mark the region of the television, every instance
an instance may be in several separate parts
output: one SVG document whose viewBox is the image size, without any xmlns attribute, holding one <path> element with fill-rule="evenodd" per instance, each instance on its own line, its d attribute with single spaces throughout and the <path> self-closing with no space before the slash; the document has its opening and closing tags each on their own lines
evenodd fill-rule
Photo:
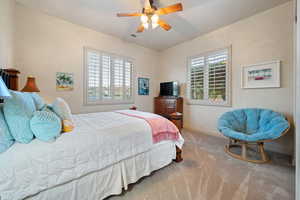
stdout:
<svg viewBox="0 0 300 200">
<path fill-rule="evenodd" d="M 174 82 L 166 82 L 160 83 L 160 96 L 171 96 L 178 97 L 179 95 L 179 83 L 176 81 L 172 81 Z"/>
</svg>

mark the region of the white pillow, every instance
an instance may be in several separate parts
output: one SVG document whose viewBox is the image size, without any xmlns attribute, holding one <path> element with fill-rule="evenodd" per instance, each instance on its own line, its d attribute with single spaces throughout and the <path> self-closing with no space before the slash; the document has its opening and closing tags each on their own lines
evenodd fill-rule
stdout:
<svg viewBox="0 0 300 200">
<path fill-rule="evenodd" d="M 73 124 L 73 120 L 71 110 L 67 102 L 63 99 L 58 97 L 59 98 L 56 98 L 54 102 L 52 104 L 52 108 L 55 113 L 63 120 L 68 120 L 72 122 Z"/>
</svg>

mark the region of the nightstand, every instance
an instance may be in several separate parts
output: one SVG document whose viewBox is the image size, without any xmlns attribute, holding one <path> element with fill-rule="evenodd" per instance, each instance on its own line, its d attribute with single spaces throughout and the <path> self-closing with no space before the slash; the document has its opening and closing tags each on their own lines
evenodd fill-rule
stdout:
<svg viewBox="0 0 300 200">
<path fill-rule="evenodd" d="M 182 127 L 183 129 L 183 117 L 182 113 L 178 112 L 173 112 L 175 113 L 172 113 L 168 116 L 170 117 L 170 121 L 172 121 L 176 126 L 179 130 L 181 132 Z"/>
</svg>

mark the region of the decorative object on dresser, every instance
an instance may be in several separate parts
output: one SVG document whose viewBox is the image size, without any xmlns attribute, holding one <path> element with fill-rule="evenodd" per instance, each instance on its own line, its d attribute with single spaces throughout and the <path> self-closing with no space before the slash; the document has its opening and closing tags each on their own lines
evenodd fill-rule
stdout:
<svg viewBox="0 0 300 200">
<path fill-rule="evenodd" d="M 27 81 L 25 86 L 24 87 L 21 91 L 24 92 L 40 92 L 40 91 L 36 84 L 35 77 L 31 76 L 29 76 L 28 78 L 27 76 Z"/>
</svg>

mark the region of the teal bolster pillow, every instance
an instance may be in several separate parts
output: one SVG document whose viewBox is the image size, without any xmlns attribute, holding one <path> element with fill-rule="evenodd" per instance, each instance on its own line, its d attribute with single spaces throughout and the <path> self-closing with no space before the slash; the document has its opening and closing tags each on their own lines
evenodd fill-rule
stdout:
<svg viewBox="0 0 300 200">
<path fill-rule="evenodd" d="M 35 104 L 32 97 L 30 93 L 25 93 L 13 91 L 10 91 L 11 97 L 11 98 L 5 100 L 3 108 L 4 115 L 11 134 L 17 142 L 24 143 L 28 143 L 32 141 L 33 137 L 33 132 L 31 131 L 30 124 L 30 119 L 32 118 L 33 114 L 36 110 Z"/>
<path fill-rule="evenodd" d="M 42 110 L 46 105 L 42 97 L 36 93 L 30 93 L 31 97 L 32 97 L 36 107 L 36 110 Z"/>
<path fill-rule="evenodd" d="M 30 126 L 32 131 L 37 139 L 38 139 L 45 142 L 49 142 L 53 141 L 60 135 L 62 127 L 61 120 L 56 114 L 50 111 L 36 111 L 30 121 Z"/>
<path fill-rule="evenodd" d="M 3 112 L 1 107 L 0 114 L 0 153 L 4 152 L 5 151 L 11 146 L 13 145 L 14 141 L 14 139 L 10 133 L 6 122 L 4 118 Z"/>
</svg>

